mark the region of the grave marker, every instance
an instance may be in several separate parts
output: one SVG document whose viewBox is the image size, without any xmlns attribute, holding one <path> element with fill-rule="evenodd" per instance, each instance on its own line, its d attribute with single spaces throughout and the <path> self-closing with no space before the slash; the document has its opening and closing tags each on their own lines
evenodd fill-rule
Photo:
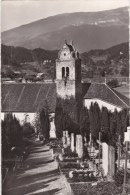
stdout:
<svg viewBox="0 0 130 195">
<path fill-rule="evenodd" d="M 71 133 L 71 151 L 74 152 L 74 133 Z"/>
<path fill-rule="evenodd" d="M 83 155 L 83 143 L 82 136 L 80 135 L 76 135 L 76 152 L 78 153 L 78 157 L 81 158 Z"/>
</svg>

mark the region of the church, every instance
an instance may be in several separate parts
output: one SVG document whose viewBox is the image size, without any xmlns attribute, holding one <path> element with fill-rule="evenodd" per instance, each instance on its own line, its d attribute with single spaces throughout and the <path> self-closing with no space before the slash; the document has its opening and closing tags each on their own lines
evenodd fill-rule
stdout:
<svg viewBox="0 0 130 195">
<path fill-rule="evenodd" d="M 72 42 L 68 44 L 65 40 L 63 45 L 58 54 L 56 61 L 56 77 L 55 82 L 51 83 L 18 83 L 2 84 L 1 87 L 2 92 L 1 109 L 1 118 L 2 120 L 5 112 L 12 112 L 20 120 L 21 124 L 27 114 L 31 123 L 32 122 L 36 113 L 42 108 L 47 105 L 48 107 L 51 119 L 51 130 L 53 131 L 55 130 L 54 119 L 55 115 L 56 99 L 57 97 L 66 98 L 74 97 L 77 101 L 81 101 L 88 109 L 92 102 L 98 102 L 100 109 L 103 106 L 107 107 L 109 110 L 114 111 L 116 108 L 119 112 L 124 108 L 129 108 L 129 99 L 123 95 L 111 88 L 105 83 L 83 83 L 81 75 L 81 60 L 78 52 L 74 46 Z"/>
</svg>

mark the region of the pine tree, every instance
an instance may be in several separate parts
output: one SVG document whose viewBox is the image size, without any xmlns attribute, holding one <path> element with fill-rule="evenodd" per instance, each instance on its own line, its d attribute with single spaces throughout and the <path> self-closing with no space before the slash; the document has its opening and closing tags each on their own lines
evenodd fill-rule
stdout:
<svg viewBox="0 0 130 195">
<path fill-rule="evenodd" d="M 10 146 L 8 142 L 7 141 L 7 134 L 5 126 L 6 126 L 5 121 L 2 120 L 1 124 L 2 136 L 1 135 L 2 139 L 2 157 L 8 157 L 9 152 L 10 150 Z"/>
<path fill-rule="evenodd" d="M 109 141 L 109 130 L 110 126 L 109 121 L 109 113 L 107 108 L 106 107 L 102 107 L 101 116 L 101 140 L 104 142 L 108 143 Z"/>
<path fill-rule="evenodd" d="M 40 121 L 41 125 L 42 133 L 47 141 L 49 138 L 50 124 L 49 120 L 49 116 L 48 111 L 43 108 L 40 113 Z"/>
<path fill-rule="evenodd" d="M 37 136 L 41 131 L 41 127 L 40 118 L 40 112 L 39 112 L 35 113 L 35 114 L 33 122 L 33 125 L 36 131 Z"/>
<path fill-rule="evenodd" d="M 117 127 L 116 114 L 117 114 L 115 110 L 114 113 L 110 113 L 110 132 L 109 141 L 109 145 L 114 146 L 112 147 L 116 147 L 116 144 L 118 139 L 117 132 Z"/>
<path fill-rule="evenodd" d="M 22 126 L 21 126 L 19 121 L 16 117 L 11 114 L 13 113 L 6 113 L 4 116 L 4 121 L 2 122 L 2 126 L 3 138 L 1 139 L 5 139 L 2 142 L 4 141 L 5 142 L 4 144 L 4 148 L 8 148 L 9 150 L 13 147 L 22 147 L 23 143 L 23 133 Z"/>
<path fill-rule="evenodd" d="M 61 101 L 60 99 L 57 99 L 55 113 L 55 119 L 56 133 L 57 138 L 61 138 L 63 136 L 63 132 L 62 119 L 63 111 Z"/>
<path fill-rule="evenodd" d="M 86 137 L 87 141 L 89 141 L 90 127 L 89 117 L 88 110 L 86 107 L 82 107 L 81 109 L 80 116 L 80 132 L 83 137 L 83 141 L 84 139 L 84 135 Z"/>
<path fill-rule="evenodd" d="M 95 128 L 95 137 L 97 140 L 99 136 L 99 132 L 101 131 L 101 111 L 97 102 L 95 102 L 94 105 L 94 118 L 95 124 L 94 122 Z"/>
<path fill-rule="evenodd" d="M 96 102 L 93 104 L 92 102 L 89 110 L 90 125 L 90 129 L 92 136 L 93 141 L 95 142 L 97 138 L 98 140 L 100 129 L 101 131 L 101 111 L 97 102 Z"/>
<path fill-rule="evenodd" d="M 116 118 L 117 122 L 117 131 L 118 135 L 121 135 L 122 128 L 121 119 L 121 112 L 117 112 Z"/>
<path fill-rule="evenodd" d="M 127 109 L 123 109 L 120 114 L 121 114 L 121 141 L 123 144 L 124 138 L 124 132 L 128 131 L 127 130 L 127 126 L 129 125 L 129 113 Z"/>
<path fill-rule="evenodd" d="M 89 109 L 89 113 L 90 127 L 90 132 L 92 136 L 93 139 L 95 133 L 94 130 L 94 121 L 95 123 L 94 118 L 94 106 L 92 102 Z"/>
</svg>

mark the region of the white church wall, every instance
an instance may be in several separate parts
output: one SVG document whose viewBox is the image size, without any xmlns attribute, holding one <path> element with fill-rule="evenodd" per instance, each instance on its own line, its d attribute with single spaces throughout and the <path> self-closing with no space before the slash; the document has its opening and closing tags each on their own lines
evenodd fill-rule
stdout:
<svg viewBox="0 0 130 195">
<path fill-rule="evenodd" d="M 27 118 L 27 122 L 33 123 L 34 117 L 35 117 L 35 113 L 26 113 L 18 112 L 14 112 L 11 114 L 15 115 L 16 118 L 19 119 L 19 120 L 22 125 L 25 120 L 25 116 L 28 115 Z M 2 111 L 1 116 L 1 120 L 5 119 L 4 118 L 4 114 Z"/>
<path fill-rule="evenodd" d="M 52 138 L 56 138 L 56 130 L 54 121 L 55 117 L 55 113 L 51 113 L 50 116 L 50 137 Z"/>
<path fill-rule="evenodd" d="M 84 102 L 85 107 L 87 107 L 89 109 L 91 105 L 91 103 L 93 103 L 97 102 L 101 110 L 102 107 L 107 107 L 108 109 L 109 110 L 113 112 L 114 112 L 114 111 L 116 108 L 118 112 L 122 110 L 121 108 L 116 106 L 117 105 L 113 105 L 107 102 L 103 101 L 99 99 L 85 99 Z"/>
<path fill-rule="evenodd" d="M 22 125 L 25 120 L 25 116 L 26 117 L 26 121 L 31 123 L 32 125 L 35 117 L 35 114 L 37 113 L 20 113 L 14 112 L 16 113 L 12 113 L 14 116 L 15 114 L 15 117 L 20 121 L 20 125 L 21 123 Z M 50 116 L 51 120 L 50 121 L 50 137 L 55 138 L 56 137 L 56 133 L 55 130 L 56 132 L 54 121 L 55 113 L 51 113 Z M 4 114 L 6 114 L 2 112 L 1 115 L 1 120 L 5 119 L 4 118 Z"/>
</svg>

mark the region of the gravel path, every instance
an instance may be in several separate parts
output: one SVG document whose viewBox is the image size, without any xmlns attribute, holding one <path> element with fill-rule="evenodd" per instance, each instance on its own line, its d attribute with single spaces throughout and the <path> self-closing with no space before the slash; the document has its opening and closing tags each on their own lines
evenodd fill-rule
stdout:
<svg viewBox="0 0 130 195">
<path fill-rule="evenodd" d="M 35 146 L 31 148 L 29 157 L 28 158 L 24 163 L 20 170 L 17 170 L 15 178 L 10 178 L 10 180 L 3 189 L 3 195 L 70 195 L 69 190 L 67 187 L 64 176 L 62 176 L 59 174 L 57 162 L 53 161 L 52 154 L 48 147 L 46 146 L 42 146 L 42 145 L 38 143 L 36 144 L 35 142 Z"/>
</svg>

